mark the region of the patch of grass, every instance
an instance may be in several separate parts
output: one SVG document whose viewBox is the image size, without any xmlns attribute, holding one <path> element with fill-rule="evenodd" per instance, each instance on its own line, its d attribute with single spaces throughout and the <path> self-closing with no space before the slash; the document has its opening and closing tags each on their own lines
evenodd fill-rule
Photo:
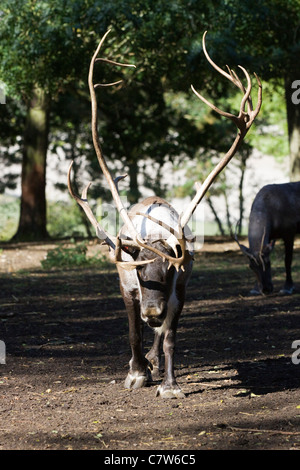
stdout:
<svg viewBox="0 0 300 470">
<path fill-rule="evenodd" d="M 62 245 L 48 251 L 46 259 L 42 260 L 41 264 L 44 269 L 59 268 L 69 268 L 78 267 L 99 266 L 103 268 L 110 266 L 110 263 L 106 256 L 100 253 L 91 257 L 87 257 L 87 246 L 84 242 L 82 243 L 78 243 L 73 246 Z"/>
</svg>

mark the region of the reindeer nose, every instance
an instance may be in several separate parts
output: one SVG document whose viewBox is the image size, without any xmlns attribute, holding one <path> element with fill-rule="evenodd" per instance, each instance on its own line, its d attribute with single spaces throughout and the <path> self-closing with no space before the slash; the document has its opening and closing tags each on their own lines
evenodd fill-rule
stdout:
<svg viewBox="0 0 300 470">
<path fill-rule="evenodd" d="M 158 303 L 150 303 L 145 306 L 145 308 L 144 312 L 147 317 L 156 317 L 160 316 L 163 312 L 165 308 L 166 304 L 162 301 Z"/>
<path fill-rule="evenodd" d="M 153 318 L 160 316 L 161 313 L 159 309 L 155 307 L 150 307 L 149 309 L 148 307 L 145 313 L 148 318 L 150 318 L 155 317 Z"/>
</svg>

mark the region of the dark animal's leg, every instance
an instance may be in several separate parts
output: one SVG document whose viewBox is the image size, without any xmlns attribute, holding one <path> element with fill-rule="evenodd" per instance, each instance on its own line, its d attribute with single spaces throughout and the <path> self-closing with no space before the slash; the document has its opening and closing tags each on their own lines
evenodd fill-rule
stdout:
<svg viewBox="0 0 300 470">
<path fill-rule="evenodd" d="M 129 363 L 130 369 L 125 381 L 125 388 L 134 389 L 145 386 L 151 375 L 149 371 L 149 361 L 143 356 L 142 347 L 142 341 L 143 325 L 140 316 L 139 301 L 131 299 L 124 299 L 128 316 L 129 326 L 129 339 L 132 352 L 132 357 Z"/>
<path fill-rule="evenodd" d="M 148 359 L 152 366 L 152 370 L 151 372 L 153 380 L 155 380 L 159 379 L 160 356 L 160 354 L 161 336 L 162 335 L 156 332 L 155 333 L 153 345 L 149 352 L 146 354 L 146 358 Z"/>
<path fill-rule="evenodd" d="M 293 253 L 294 238 L 284 239 L 285 249 L 285 262 L 286 276 L 286 280 L 284 286 L 284 288 L 279 292 L 286 294 L 292 294 L 294 290 L 294 287 L 291 272 L 291 267 L 292 263 Z"/>
</svg>

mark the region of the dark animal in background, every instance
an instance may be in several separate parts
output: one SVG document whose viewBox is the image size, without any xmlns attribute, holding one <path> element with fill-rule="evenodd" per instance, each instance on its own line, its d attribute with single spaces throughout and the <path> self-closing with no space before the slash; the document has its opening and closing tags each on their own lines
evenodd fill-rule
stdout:
<svg viewBox="0 0 300 470">
<path fill-rule="evenodd" d="M 273 292 L 273 287 L 271 271 L 270 255 L 277 239 L 282 239 L 285 247 L 285 262 L 286 278 L 284 286 L 280 292 L 286 294 L 291 294 L 294 290 L 294 285 L 291 273 L 291 268 L 293 255 L 294 241 L 296 234 L 300 233 L 300 181 L 295 183 L 271 184 L 264 186 L 258 193 L 253 202 L 250 214 L 248 230 L 249 249 L 239 243 L 239 245 L 243 252 L 249 259 L 250 267 L 256 275 L 256 284 L 251 293 L 256 294 L 269 294 Z"/>
<path fill-rule="evenodd" d="M 151 371 L 158 374 L 161 341 L 165 358 L 165 367 L 164 378 L 158 388 L 157 394 L 164 398 L 184 397 L 184 395 L 176 381 L 174 373 L 174 360 L 175 338 L 179 316 L 184 304 L 186 287 L 191 273 L 193 260 L 193 241 L 187 225 L 193 213 L 214 180 L 234 155 L 258 113 L 261 106 L 262 97 L 261 84 L 258 78 L 258 102 L 254 110 L 250 95 L 252 87 L 250 78 L 246 70 L 241 67 L 247 81 L 246 89 L 235 73 L 228 68 L 228 73 L 219 68 L 208 56 L 205 46 L 205 33 L 203 37 L 203 49 L 208 61 L 218 71 L 242 91 L 243 96 L 238 117 L 220 110 L 192 89 L 197 96 L 218 113 L 232 120 L 238 128 L 238 133 L 230 149 L 208 176 L 202 185 L 198 185 L 196 194 L 184 211 L 179 215 L 170 204 L 160 198 L 153 196 L 139 203 L 127 212 L 119 195 L 117 184 L 124 176 L 113 179 L 108 169 L 100 146 L 97 128 L 97 105 L 95 88 L 102 85 L 93 83 L 94 64 L 101 60 L 112 65 L 125 66 L 110 60 L 97 58 L 98 54 L 108 32 L 103 37 L 91 61 L 89 76 L 89 84 L 92 108 L 92 128 L 93 142 L 100 166 L 106 178 L 116 206 L 124 224 L 117 236 L 112 236 L 101 227 L 92 212 L 87 200 L 88 185 L 84 190 L 81 198 L 74 194 L 70 180 L 71 164 L 68 175 L 68 186 L 71 194 L 84 210 L 102 242 L 110 247 L 112 261 L 116 264 L 119 274 L 121 291 L 128 315 L 129 325 L 129 337 L 132 353 L 132 357 L 129 363 L 129 372 L 125 381 L 125 388 L 139 388 L 146 385 L 151 379 Z M 155 332 L 153 348 L 144 356 L 142 346 L 142 323 L 147 323 Z M 110 85 L 120 84 L 116 82 Z"/>
</svg>

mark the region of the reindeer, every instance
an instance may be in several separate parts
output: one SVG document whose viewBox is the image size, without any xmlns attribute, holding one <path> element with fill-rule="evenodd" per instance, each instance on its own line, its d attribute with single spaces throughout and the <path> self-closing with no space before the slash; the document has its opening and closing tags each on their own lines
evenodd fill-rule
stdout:
<svg viewBox="0 0 300 470">
<path fill-rule="evenodd" d="M 295 236 L 300 233 L 300 182 L 292 182 L 294 183 L 270 184 L 261 188 L 254 199 L 250 213 L 248 228 L 248 234 L 249 248 L 239 243 L 236 236 L 234 236 L 242 251 L 247 257 L 249 261 L 249 265 L 256 277 L 256 283 L 250 293 L 254 295 L 265 294 L 272 294 L 273 288 L 271 270 L 270 255 L 277 239 L 283 239 L 285 250 L 285 263 L 286 277 L 284 285 L 280 292 L 282 294 L 292 294 L 294 291 L 294 285 L 291 273 L 291 269 Z"/>
<path fill-rule="evenodd" d="M 163 379 L 157 390 L 157 396 L 164 398 L 183 398 L 184 395 L 176 381 L 174 373 L 174 359 L 175 339 L 179 317 L 184 305 L 187 285 L 192 272 L 193 258 L 193 236 L 187 225 L 196 208 L 215 179 L 235 154 L 260 110 L 262 99 L 262 88 L 259 78 L 255 75 L 258 85 L 258 94 L 257 104 L 254 110 L 250 94 L 252 87 L 250 76 L 244 68 L 239 66 L 246 78 L 247 84 L 246 89 L 235 72 L 228 68 L 228 73 L 216 65 L 208 55 L 205 45 L 206 31 L 203 36 L 203 50 L 207 59 L 215 69 L 242 91 L 243 95 L 238 116 L 222 111 L 204 98 L 191 86 L 197 97 L 222 116 L 231 119 L 236 125 L 238 129 L 237 135 L 230 149 L 207 177 L 202 185 L 197 185 L 195 195 L 180 216 L 169 203 L 160 197 L 149 197 L 131 208 L 128 213 L 118 193 L 118 183 L 125 175 L 113 179 L 110 173 L 101 149 L 97 128 L 97 104 L 95 88 L 119 84 L 123 80 L 108 84 L 93 84 L 94 63 L 100 61 L 119 66 L 133 66 L 129 64 L 123 64 L 107 59 L 97 57 L 109 30 L 101 40 L 91 60 L 88 80 L 91 99 L 92 129 L 93 143 L 100 167 L 107 181 L 116 207 L 124 224 L 116 237 L 111 235 L 101 227 L 92 212 L 87 199 L 87 192 L 90 184 L 83 190 L 81 198 L 74 193 L 70 182 L 71 163 L 68 174 L 68 185 L 71 195 L 83 209 L 96 231 L 98 238 L 105 244 L 109 246 L 111 259 L 116 265 L 119 274 L 120 288 L 128 314 L 129 330 L 129 339 L 132 355 L 129 365 L 129 371 L 125 381 L 125 388 L 136 389 L 144 386 L 159 375 L 160 350 L 162 345 L 165 358 L 165 369 Z M 142 343 L 142 326 L 145 322 L 155 331 L 153 347 L 144 357 Z"/>
</svg>

